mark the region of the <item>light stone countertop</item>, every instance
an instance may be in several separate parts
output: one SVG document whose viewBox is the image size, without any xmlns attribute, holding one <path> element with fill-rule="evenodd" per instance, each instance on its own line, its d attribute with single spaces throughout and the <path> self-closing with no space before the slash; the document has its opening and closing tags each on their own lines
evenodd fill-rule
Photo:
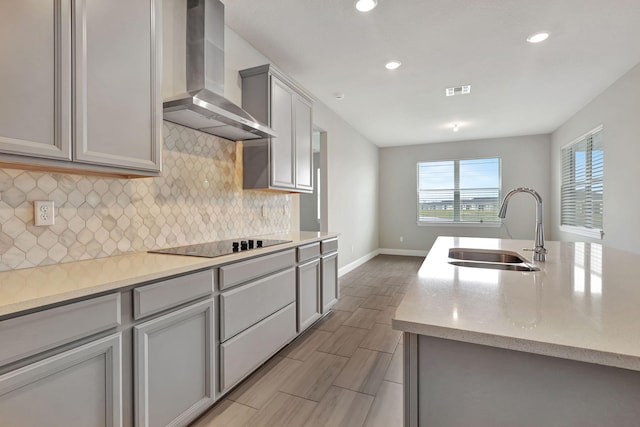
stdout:
<svg viewBox="0 0 640 427">
<path fill-rule="evenodd" d="M 338 233 L 322 232 L 296 232 L 254 237 L 288 240 L 292 242 L 214 258 L 207 258 L 186 256 L 143 253 L 134 253 L 92 260 L 79 261 L 32 268 L 0 272 L 0 317 L 7 317 L 17 313 L 92 295 L 119 289 L 134 285 L 196 270 L 209 268 L 258 256 L 338 236 Z"/>
<path fill-rule="evenodd" d="M 541 269 L 536 272 L 522 272 L 454 266 L 448 263 L 448 249 L 455 247 L 512 250 L 531 261 L 533 252 L 526 252 L 521 249 L 534 247 L 532 241 L 498 239 L 439 237 L 418 272 L 415 283 L 411 284 L 392 321 L 394 329 L 412 333 L 437 337 L 635 370 L 640 370 L 640 255 L 588 243 L 545 242 L 548 250 L 546 261 L 533 263 Z"/>
</svg>

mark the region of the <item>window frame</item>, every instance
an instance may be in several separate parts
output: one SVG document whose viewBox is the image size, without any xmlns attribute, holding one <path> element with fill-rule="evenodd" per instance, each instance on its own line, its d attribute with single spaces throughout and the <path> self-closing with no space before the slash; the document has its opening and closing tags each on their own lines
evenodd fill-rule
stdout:
<svg viewBox="0 0 640 427">
<path fill-rule="evenodd" d="M 602 223 L 600 228 L 590 228 L 582 226 L 568 225 L 562 223 L 563 219 L 563 208 L 564 210 L 563 196 L 565 193 L 565 171 L 563 166 L 565 162 L 565 150 L 569 149 L 590 137 L 599 133 L 601 134 L 600 138 L 602 139 L 604 126 L 602 124 L 578 137 L 560 148 L 560 210 L 559 227 L 560 231 L 583 236 L 595 239 L 602 240 L 604 236 L 604 142 L 602 142 L 603 159 L 602 172 L 603 193 L 602 210 Z M 590 176 L 589 180 L 585 180 L 586 185 L 591 185 L 594 177 Z M 588 175 L 593 175 L 591 170 L 585 167 L 585 175 L 589 171 Z M 592 146 L 589 154 L 586 154 L 587 158 L 591 158 Z M 575 176 L 575 165 L 572 172 Z"/>
<path fill-rule="evenodd" d="M 459 174 L 460 162 L 469 160 L 498 159 L 498 210 L 502 197 L 502 158 L 499 156 L 485 156 L 481 157 L 458 158 L 450 159 L 441 159 L 416 162 L 416 182 L 415 186 L 416 190 L 416 200 L 415 204 L 416 210 L 416 221 L 418 226 L 435 227 L 502 227 L 502 220 L 498 216 L 497 221 L 486 221 L 488 222 L 479 221 L 475 222 L 454 220 L 450 221 L 428 221 L 420 220 L 420 165 L 426 163 L 454 162 L 454 167 L 458 172 L 454 172 L 454 188 L 450 189 L 454 192 L 454 199 L 458 198 L 458 207 L 461 212 L 462 203 L 459 199 L 460 187 L 460 176 Z M 455 204 L 454 207 L 454 218 L 456 217 L 455 213 Z M 460 219 L 460 212 L 456 215 Z"/>
</svg>

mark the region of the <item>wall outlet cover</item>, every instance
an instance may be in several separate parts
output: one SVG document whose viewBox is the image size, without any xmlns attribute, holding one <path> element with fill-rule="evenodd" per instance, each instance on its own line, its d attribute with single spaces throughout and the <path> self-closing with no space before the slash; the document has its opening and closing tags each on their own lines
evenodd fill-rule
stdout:
<svg viewBox="0 0 640 427">
<path fill-rule="evenodd" d="M 50 226 L 55 224 L 54 201 L 34 201 L 34 222 L 36 226 Z"/>
</svg>

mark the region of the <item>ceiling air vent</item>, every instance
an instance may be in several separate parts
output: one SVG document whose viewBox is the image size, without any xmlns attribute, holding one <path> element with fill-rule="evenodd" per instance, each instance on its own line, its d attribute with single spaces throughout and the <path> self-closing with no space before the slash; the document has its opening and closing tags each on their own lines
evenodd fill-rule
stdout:
<svg viewBox="0 0 640 427">
<path fill-rule="evenodd" d="M 465 85 L 457 87 L 446 88 L 446 96 L 465 95 L 470 93 L 471 89 L 471 85 Z"/>
</svg>

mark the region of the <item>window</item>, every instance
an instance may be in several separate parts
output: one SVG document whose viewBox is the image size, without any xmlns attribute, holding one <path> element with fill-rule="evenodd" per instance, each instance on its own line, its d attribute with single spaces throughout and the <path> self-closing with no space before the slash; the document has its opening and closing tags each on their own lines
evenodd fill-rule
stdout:
<svg viewBox="0 0 640 427">
<path fill-rule="evenodd" d="M 602 136 L 602 125 L 574 141 L 562 149 L 562 177 L 561 200 L 561 230 L 596 238 L 602 238 L 603 220 L 603 176 L 604 154 Z"/>
<path fill-rule="evenodd" d="M 480 159 L 453 160 L 430 162 L 421 162 L 417 163 L 418 185 L 418 204 L 417 208 L 418 224 L 467 223 L 477 223 L 499 224 L 500 220 L 497 215 L 500 203 L 500 187 L 501 183 L 499 158 L 484 158 Z"/>
</svg>

